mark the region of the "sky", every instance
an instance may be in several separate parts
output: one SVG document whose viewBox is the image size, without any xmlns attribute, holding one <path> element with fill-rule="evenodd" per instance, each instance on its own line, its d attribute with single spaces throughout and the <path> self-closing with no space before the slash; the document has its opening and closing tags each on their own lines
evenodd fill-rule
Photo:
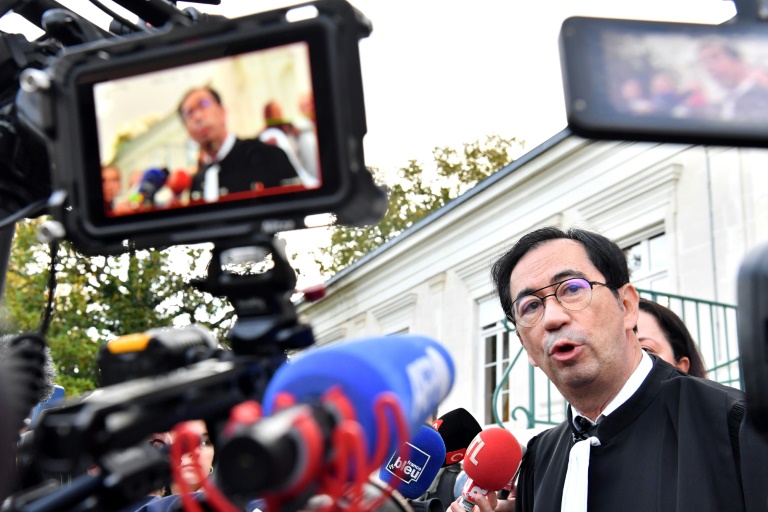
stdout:
<svg viewBox="0 0 768 512">
<path fill-rule="evenodd" d="M 350 0 L 373 24 L 373 33 L 360 43 L 368 133 L 364 141 L 366 164 L 391 172 L 413 160 L 429 164 L 434 147 L 455 146 L 494 134 L 526 140 L 526 150 L 531 150 L 566 127 L 558 48 L 558 34 L 562 22 L 572 15 L 718 24 L 735 15 L 735 5 L 728 0 L 540 0 Z M 327 231 L 315 229 L 286 235 L 289 252 L 300 252 L 298 264 L 302 273 L 299 288 L 322 281 L 311 258 L 311 248 L 327 241 Z M 219 7 L 179 1 L 179 7 L 194 6 L 202 11 L 234 17 L 295 3 L 275 0 L 222 0 Z M 109 19 L 87 0 L 57 0 L 62 4 L 105 28 Z M 18 32 L 21 24 L 7 17 L 0 20 L 0 30 Z M 126 12 L 108 0 L 100 0 L 119 11 Z"/>
</svg>

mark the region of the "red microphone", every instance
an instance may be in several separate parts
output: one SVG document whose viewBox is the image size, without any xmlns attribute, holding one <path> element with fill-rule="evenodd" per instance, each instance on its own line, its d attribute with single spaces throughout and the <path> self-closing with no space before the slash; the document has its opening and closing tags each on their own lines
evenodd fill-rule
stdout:
<svg viewBox="0 0 768 512">
<path fill-rule="evenodd" d="M 515 437 L 506 429 L 495 427 L 480 432 L 474 439 L 467 449 L 463 464 L 463 468 L 468 477 L 462 491 L 462 506 L 468 512 L 474 507 L 476 498 L 481 495 L 486 496 L 489 490 L 495 491 L 504 488 L 514 476 L 522 459 L 522 449 Z"/>
<path fill-rule="evenodd" d="M 178 169 L 170 174 L 167 180 L 166 185 L 170 187 L 174 194 L 174 195 L 178 195 L 182 193 L 186 190 L 190 190 L 192 185 L 192 177 L 186 170 Z"/>
</svg>

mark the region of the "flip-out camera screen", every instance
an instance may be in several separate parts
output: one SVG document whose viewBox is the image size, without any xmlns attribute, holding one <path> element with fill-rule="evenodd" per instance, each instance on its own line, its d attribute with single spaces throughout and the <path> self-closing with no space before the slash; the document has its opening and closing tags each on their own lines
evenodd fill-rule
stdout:
<svg viewBox="0 0 768 512">
<path fill-rule="evenodd" d="M 596 137 L 740 144 L 768 144 L 768 35 L 763 28 L 752 25 L 721 25 L 715 26 L 585 18 L 571 18 L 564 23 L 561 34 L 561 49 L 569 124 L 577 133 Z"/>
<path fill-rule="evenodd" d="M 203 207 L 236 201 L 254 201 L 272 196 L 291 195 L 320 188 L 324 182 L 320 162 L 308 43 L 297 42 L 99 83 L 93 85 L 93 93 L 103 198 L 103 216 L 107 219 L 148 214 L 160 211 Z"/>
<path fill-rule="evenodd" d="M 380 217 L 387 200 L 365 167 L 362 141 L 367 131 L 358 45 L 371 31 L 370 21 L 345 0 L 323 0 L 232 19 L 211 19 L 197 24 L 103 40 L 66 49 L 52 58 L 45 70 L 26 69 L 16 104 L 21 124 L 44 141 L 51 159 L 51 214 L 64 225 L 69 239 L 86 254 L 115 254 L 135 248 L 159 247 L 199 242 L 244 243 L 247 236 L 304 228 L 310 215 L 333 213 L 340 224 L 355 225 L 373 222 Z"/>
</svg>

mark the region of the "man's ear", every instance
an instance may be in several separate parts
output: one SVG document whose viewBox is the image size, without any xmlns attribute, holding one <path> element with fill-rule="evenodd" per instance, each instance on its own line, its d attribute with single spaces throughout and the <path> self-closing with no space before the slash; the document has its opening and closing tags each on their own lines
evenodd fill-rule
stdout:
<svg viewBox="0 0 768 512">
<path fill-rule="evenodd" d="M 537 367 L 538 366 L 529 354 L 521 337 L 519 331 L 516 331 L 516 334 L 521 344 L 526 351 L 526 354 L 531 365 L 535 367 Z"/>
<path fill-rule="evenodd" d="M 636 327 L 639 314 L 639 294 L 633 285 L 628 283 L 623 286 L 619 289 L 619 294 L 620 304 L 623 310 L 625 331 L 631 331 Z"/>
</svg>

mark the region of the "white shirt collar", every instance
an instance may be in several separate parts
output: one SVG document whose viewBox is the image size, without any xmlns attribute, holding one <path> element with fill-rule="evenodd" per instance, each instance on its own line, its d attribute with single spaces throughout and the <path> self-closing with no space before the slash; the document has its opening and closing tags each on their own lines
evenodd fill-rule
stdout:
<svg viewBox="0 0 768 512">
<path fill-rule="evenodd" d="M 639 388 L 652 369 L 653 362 L 650 356 L 642 349 L 642 356 L 641 361 L 619 392 L 614 398 L 606 407 L 597 419 L 595 423 L 599 423 L 602 419 L 610 414 L 617 409 L 631 397 Z M 576 422 L 577 418 L 584 416 L 571 405 L 573 422 L 578 429 L 579 425 Z"/>
<path fill-rule="evenodd" d="M 216 161 L 219 162 L 225 158 L 232 149 L 236 141 L 235 135 L 229 132 L 216 155 Z M 206 154 L 202 154 L 202 160 L 204 164 L 210 164 L 214 162 Z"/>
</svg>

